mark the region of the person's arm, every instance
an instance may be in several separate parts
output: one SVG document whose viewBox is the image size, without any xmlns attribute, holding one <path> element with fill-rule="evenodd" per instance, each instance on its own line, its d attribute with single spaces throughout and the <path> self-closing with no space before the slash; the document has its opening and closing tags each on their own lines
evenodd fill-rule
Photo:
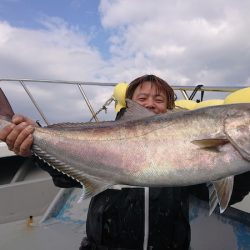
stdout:
<svg viewBox="0 0 250 250">
<path fill-rule="evenodd" d="M 124 114 L 126 110 L 126 108 L 121 108 L 119 112 L 117 114 L 115 120 L 119 120 Z"/>
<path fill-rule="evenodd" d="M 16 154 L 20 156 L 26 157 L 31 155 L 31 146 L 33 142 L 33 137 L 32 135 L 34 131 L 35 126 L 36 126 L 35 122 L 28 118 L 20 115 L 14 115 L 12 119 L 12 123 L 1 130 L 0 131 L 0 140 L 6 143 L 9 149 L 10 150 L 14 152 Z"/>
</svg>

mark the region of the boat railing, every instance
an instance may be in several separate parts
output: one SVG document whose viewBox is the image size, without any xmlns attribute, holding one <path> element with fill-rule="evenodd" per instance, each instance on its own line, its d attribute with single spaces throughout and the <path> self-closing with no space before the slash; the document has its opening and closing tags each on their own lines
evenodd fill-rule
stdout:
<svg viewBox="0 0 250 250">
<path fill-rule="evenodd" d="M 97 116 L 101 109 L 96 112 L 90 102 L 83 87 L 90 86 L 108 86 L 110 87 L 115 86 L 119 83 L 109 82 L 100 82 L 76 81 L 54 80 L 47 80 L 25 79 L 0 79 L 0 83 L 8 83 L 15 82 L 20 84 L 23 88 L 33 104 L 36 109 L 46 124 L 49 125 L 49 121 L 38 103 L 35 99 L 27 85 L 28 84 L 42 83 L 47 84 L 47 83 L 54 84 L 62 84 L 73 85 L 77 86 L 80 92 L 83 99 L 92 115 L 92 119 L 94 119 L 97 123 L 99 120 Z M 197 92 L 205 93 L 203 92 L 223 92 L 230 93 L 245 87 L 246 86 L 234 86 L 230 87 L 226 86 L 207 86 L 200 84 L 192 86 L 171 85 L 175 92 L 180 92 L 184 99 L 192 99 Z M 109 105 L 114 99 L 112 95 L 102 107 L 106 108 L 105 105 Z M 189 91 L 192 94 L 188 94 Z"/>
</svg>

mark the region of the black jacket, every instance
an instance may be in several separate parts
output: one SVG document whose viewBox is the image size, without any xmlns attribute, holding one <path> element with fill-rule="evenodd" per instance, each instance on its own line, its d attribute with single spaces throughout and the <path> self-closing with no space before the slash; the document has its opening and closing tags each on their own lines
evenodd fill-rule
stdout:
<svg viewBox="0 0 250 250">
<path fill-rule="evenodd" d="M 121 190 L 108 190 L 92 198 L 88 214 L 87 227 L 87 235 L 89 241 L 97 245 L 107 246 L 113 248 L 136 249 L 142 249 L 144 238 L 144 189 L 140 188 L 125 188 Z M 190 229 L 188 217 L 188 196 L 185 188 L 149 188 L 149 233 L 148 246 L 158 250 L 165 249 L 188 249 L 190 240 Z"/>
</svg>

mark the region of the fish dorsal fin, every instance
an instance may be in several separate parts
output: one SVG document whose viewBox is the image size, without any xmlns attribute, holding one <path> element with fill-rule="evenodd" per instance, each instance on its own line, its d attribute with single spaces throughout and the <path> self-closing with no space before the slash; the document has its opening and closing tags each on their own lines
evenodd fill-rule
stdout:
<svg viewBox="0 0 250 250">
<path fill-rule="evenodd" d="M 80 127 L 86 124 L 87 123 L 83 123 L 71 122 L 73 123 L 69 122 L 66 122 L 62 123 L 57 123 L 46 126 L 48 128 L 65 127 L 65 128 L 70 127 L 68 128 L 75 127 Z"/>
<path fill-rule="evenodd" d="M 201 148 L 215 148 L 219 146 L 226 145 L 224 144 L 229 143 L 229 140 L 224 138 L 213 138 L 211 139 L 207 139 L 193 140 L 192 143 L 200 147 Z"/>
<path fill-rule="evenodd" d="M 114 185 L 114 183 L 111 183 L 105 182 L 101 179 L 96 177 L 94 177 L 87 175 L 81 171 L 75 169 L 69 165 L 57 159 L 41 149 L 41 148 L 36 145 L 33 145 L 32 150 L 35 156 L 40 157 L 38 158 L 42 160 L 51 167 L 77 181 L 83 186 L 84 190 L 84 195 L 83 199 L 89 198 L 101 192 Z"/>
<path fill-rule="evenodd" d="M 66 131 L 82 130 L 95 127 L 100 127 L 109 125 L 114 123 L 114 121 L 105 121 L 101 122 L 97 122 L 99 123 L 93 122 L 72 122 L 58 123 L 49 125 L 44 128 L 46 128 L 58 130 L 68 130 Z"/>
<path fill-rule="evenodd" d="M 229 203 L 232 193 L 234 182 L 234 176 L 230 176 L 220 180 L 214 181 L 210 184 L 208 185 L 209 191 L 209 201 L 210 209 L 209 214 L 210 216 L 216 207 L 218 203 L 220 207 L 220 213 L 223 213 L 227 207 Z"/>
<path fill-rule="evenodd" d="M 123 114 L 120 118 L 119 120 L 123 121 L 127 121 L 132 120 L 139 119 L 147 117 L 154 116 L 155 114 L 155 113 L 151 111 L 137 103 L 129 99 L 126 99 L 126 105 L 127 107 Z"/>
<path fill-rule="evenodd" d="M 89 127 L 94 126 L 92 125 L 96 123 L 89 122 L 85 123 L 81 122 L 82 123 L 78 122 L 80 123 L 74 122 L 65 122 L 63 123 L 57 123 L 46 126 L 46 128 L 59 129 L 77 129 L 85 127 Z"/>
</svg>

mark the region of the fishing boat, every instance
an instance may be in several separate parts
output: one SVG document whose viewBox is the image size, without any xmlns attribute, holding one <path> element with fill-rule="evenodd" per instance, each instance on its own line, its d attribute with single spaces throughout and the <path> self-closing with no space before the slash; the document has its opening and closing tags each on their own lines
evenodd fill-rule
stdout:
<svg viewBox="0 0 250 250">
<path fill-rule="evenodd" d="M 59 250 L 78 249 L 82 238 L 85 234 L 85 226 L 89 200 L 81 201 L 82 189 L 62 189 L 55 187 L 50 176 L 46 172 L 35 166 L 31 159 L 17 156 L 10 152 L 5 143 L 0 142 L 0 195 L 1 199 L 0 206 L 0 250 L 32 249 L 41 250 L 48 249 Z M 190 217 L 192 237 L 191 249 L 250 249 L 250 199 L 247 195 L 244 201 L 228 208 L 222 215 L 217 211 L 212 215 L 208 217 L 208 204 L 192 197 L 190 203 Z M 19 85 L 24 91 L 29 99 L 29 103 L 37 112 L 37 120 L 46 125 L 51 123 L 32 92 L 32 85 L 39 84 L 51 84 L 60 88 L 65 85 L 78 88 L 79 93 L 87 107 L 92 120 L 97 122 L 102 119 L 100 114 L 107 110 L 111 103 L 119 104 L 123 103 L 115 93 L 124 90 L 124 84 L 120 85 L 120 90 L 118 83 L 108 83 L 40 80 L 26 79 L 0 79 L 0 87 L 13 84 Z M 202 85 L 192 86 L 179 86 L 174 87 L 178 99 L 185 100 L 178 103 L 181 107 L 199 102 L 201 107 L 204 101 L 204 94 L 208 95 L 209 100 L 213 99 L 212 94 L 223 98 L 229 94 L 244 88 L 246 86 L 230 87 L 206 87 Z M 103 104 L 96 112 L 85 91 L 87 87 L 108 87 L 112 89 L 116 86 L 116 91 L 111 96 L 109 91 Z M 113 117 L 115 112 L 113 104 L 111 110 Z M 212 102 L 208 105 L 216 105 Z"/>
</svg>

